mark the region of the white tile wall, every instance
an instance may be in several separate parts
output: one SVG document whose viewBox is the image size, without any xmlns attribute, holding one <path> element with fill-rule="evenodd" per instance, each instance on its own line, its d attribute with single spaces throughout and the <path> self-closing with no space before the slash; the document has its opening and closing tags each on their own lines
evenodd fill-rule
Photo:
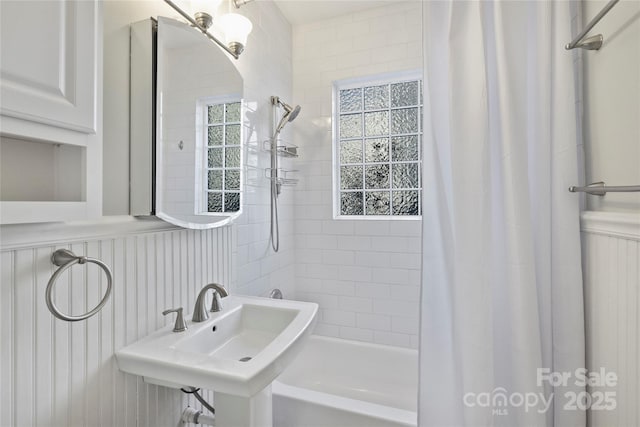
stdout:
<svg viewBox="0 0 640 427">
<path fill-rule="evenodd" d="M 270 167 L 270 155 L 263 150 L 263 142 L 270 138 L 274 120 L 270 97 L 274 95 L 279 96 L 289 103 L 293 103 L 292 94 L 291 27 L 274 3 L 269 1 L 252 3 L 238 10 L 253 22 L 253 30 L 249 37 L 246 48 L 237 64 L 244 79 L 246 103 L 250 111 L 247 115 L 248 125 L 245 158 L 248 165 L 247 172 L 244 213 L 237 222 L 238 234 L 238 293 L 266 296 L 270 290 L 277 287 L 284 293 L 285 298 L 293 298 L 295 240 L 293 234 L 293 190 L 285 186 L 279 199 L 280 251 L 274 254 L 269 242 L 270 216 L 269 182 L 264 176 L 264 168 Z M 281 158 L 281 167 L 291 168 L 291 160 Z M 286 127 L 282 135 L 287 136 L 289 131 Z"/>
<path fill-rule="evenodd" d="M 389 72 L 420 69 L 422 62 L 422 42 L 421 1 L 408 1 L 295 27 L 293 34 L 293 100 L 302 105 L 302 113 L 293 125 L 295 143 L 300 146 L 300 158 L 296 160 L 296 168 L 301 170 L 301 181 L 295 192 L 295 231 L 296 253 L 295 283 L 297 299 L 319 302 L 321 308 L 316 333 L 346 338 L 417 348 L 418 308 L 420 277 L 421 226 L 419 221 L 332 220 L 332 137 L 331 133 L 332 85 L 334 80 Z"/>
</svg>

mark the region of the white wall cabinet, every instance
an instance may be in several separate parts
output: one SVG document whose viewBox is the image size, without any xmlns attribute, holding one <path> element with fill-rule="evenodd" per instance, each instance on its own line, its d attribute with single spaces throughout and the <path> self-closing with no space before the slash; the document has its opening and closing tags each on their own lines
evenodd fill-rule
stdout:
<svg viewBox="0 0 640 427">
<path fill-rule="evenodd" d="M 0 2 L 0 138 L 0 220 L 2 224 L 77 220 L 100 216 L 102 200 L 102 8 L 101 1 L 71 0 L 22 1 L 4 0 Z"/>
</svg>

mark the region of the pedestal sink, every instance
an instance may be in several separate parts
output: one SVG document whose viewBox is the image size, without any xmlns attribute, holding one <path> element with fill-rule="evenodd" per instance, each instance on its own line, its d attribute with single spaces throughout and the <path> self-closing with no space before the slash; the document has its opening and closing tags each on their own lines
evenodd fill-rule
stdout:
<svg viewBox="0 0 640 427">
<path fill-rule="evenodd" d="M 231 295 L 222 299 L 223 311 L 212 313 L 207 321 L 194 323 L 186 316 L 188 329 L 183 332 L 173 332 L 171 326 L 167 326 L 116 352 L 117 361 L 121 371 L 142 376 L 145 382 L 176 388 L 191 386 L 213 390 L 216 410 L 216 425 L 220 427 L 232 426 L 236 427 L 271 426 L 271 383 L 288 365 L 299 352 L 305 339 L 312 331 L 318 308 L 317 304 L 304 302 Z"/>
</svg>

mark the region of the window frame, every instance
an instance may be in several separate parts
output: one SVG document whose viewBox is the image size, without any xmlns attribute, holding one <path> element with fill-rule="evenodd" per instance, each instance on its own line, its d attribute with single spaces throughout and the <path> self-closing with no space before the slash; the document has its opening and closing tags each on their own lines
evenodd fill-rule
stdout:
<svg viewBox="0 0 640 427">
<path fill-rule="evenodd" d="M 418 203 L 419 215 L 398 215 L 391 212 L 387 215 L 342 215 L 341 208 L 340 169 L 342 165 L 340 159 L 340 137 L 339 133 L 340 121 L 340 91 L 345 90 L 373 86 L 406 82 L 418 80 L 423 91 L 424 81 L 422 69 L 407 71 L 379 74 L 333 81 L 332 94 L 332 182 L 333 220 L 422 220 L 422 167 L 423 163 L 422 148 L 422 141 L 424 134 L 423 118 L 424 110 L 424 96 L 421 92 L 421 101 L 418 105 L 418 133 L 419 141 L 418 148 L 419 152 L 418 167 L 418 187 L 412 190 L 418 190 Z M 392 197 L 392 173 L 390 168 L 389 177 L 390 181 L 388 190 L 384 189 L 381 191 L 388 191 Z M 374 165 L 378 163 L 367 163 L 364 158 L 365 154 L 363 150 L 362 166 L 364 170 L 367 165 Z M 362 191 L 367 192 L 366 184 L 363 179 Z M 407 107 L 393 107 L 389 106 L 387 110 L 400 109 Z M 389 156 L 393 154 L 390 139 Z M 399 163 L 403 162 L 393 162 L 390 157 L 388 164 Z M 363 118 L 366 111 L 363 107 Z M 416 163 L 414 160 L 406 163 Z M 361 139 L 365 140 L 364 134 Z M 389 123 L 391 127 L 391 118 Z M 364 119 L 362 124 L 364 128 Z"/>
<path fill-rule="evenodd" d="M 226 95 L 197 98 L 196 105 L 196 138 L 197 144 L 195 152 L 197 169 L 195 176 L 195 205 L 198 215 L 237 217 L 242 214 L 244 193 L 244 143 L 244 124 L 243 119 L 245 111 L 245 102 L 240 94 L 230 94 Z M 239 189 L 235 191 L 224 191 L 224 171 L 221 192 L 239 193 L 239 210 L 233 211 L 211 212 L 208 209 L 208 195 L 209 191 L 208 184 L 208 152 L 209 148 L 208 141 L 208 105 L 231 104 L 240 103 L 240 119 L 238 123 L 240 127 L 240 140 L 239 145 L 230 145 L 230 147 L 239 147 L 240 155 L 240 166 L 230 169 L 239 171 L 240 178 Z M 224 160 L 224 147 L 227 146 L 224 142 L 221 146 Z M 224 162 L 221 170 L 226 171 L 226 166 Z M 237 122 L 228 122 L 233 125 Z M 227 122 L 222 123 L 225 127 Z"/>
</svg>

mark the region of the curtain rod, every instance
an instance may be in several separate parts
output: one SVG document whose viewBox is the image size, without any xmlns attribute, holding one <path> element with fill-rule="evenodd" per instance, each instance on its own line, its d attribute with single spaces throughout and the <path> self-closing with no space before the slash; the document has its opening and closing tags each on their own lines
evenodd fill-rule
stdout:
<svg viewBox="0 0 640 427">
<path fill-rule="evenodd" d="M 604 196 L 608 192 L 640 192 L 640 185 L 626 186 L 608 186 L 603 182 L 596 182 L 583 187 L 575 186 L 571 186 L 569 189 L 570 192 L 584 192 L 593 195 Z"/>
<path fill-rule="evenodd" d="M 603 43 L 603 36 L 600 34 L 586 38 L 585 37 L 588 32 L 614 7 L 619 0 L 611 0 L 587 25 L 580 34 L 579 34 L 569 43 L 565 47 L 566 50 L 570 50 L 578 47 L 590 50 L 599 50 Z"/>
</svg>

